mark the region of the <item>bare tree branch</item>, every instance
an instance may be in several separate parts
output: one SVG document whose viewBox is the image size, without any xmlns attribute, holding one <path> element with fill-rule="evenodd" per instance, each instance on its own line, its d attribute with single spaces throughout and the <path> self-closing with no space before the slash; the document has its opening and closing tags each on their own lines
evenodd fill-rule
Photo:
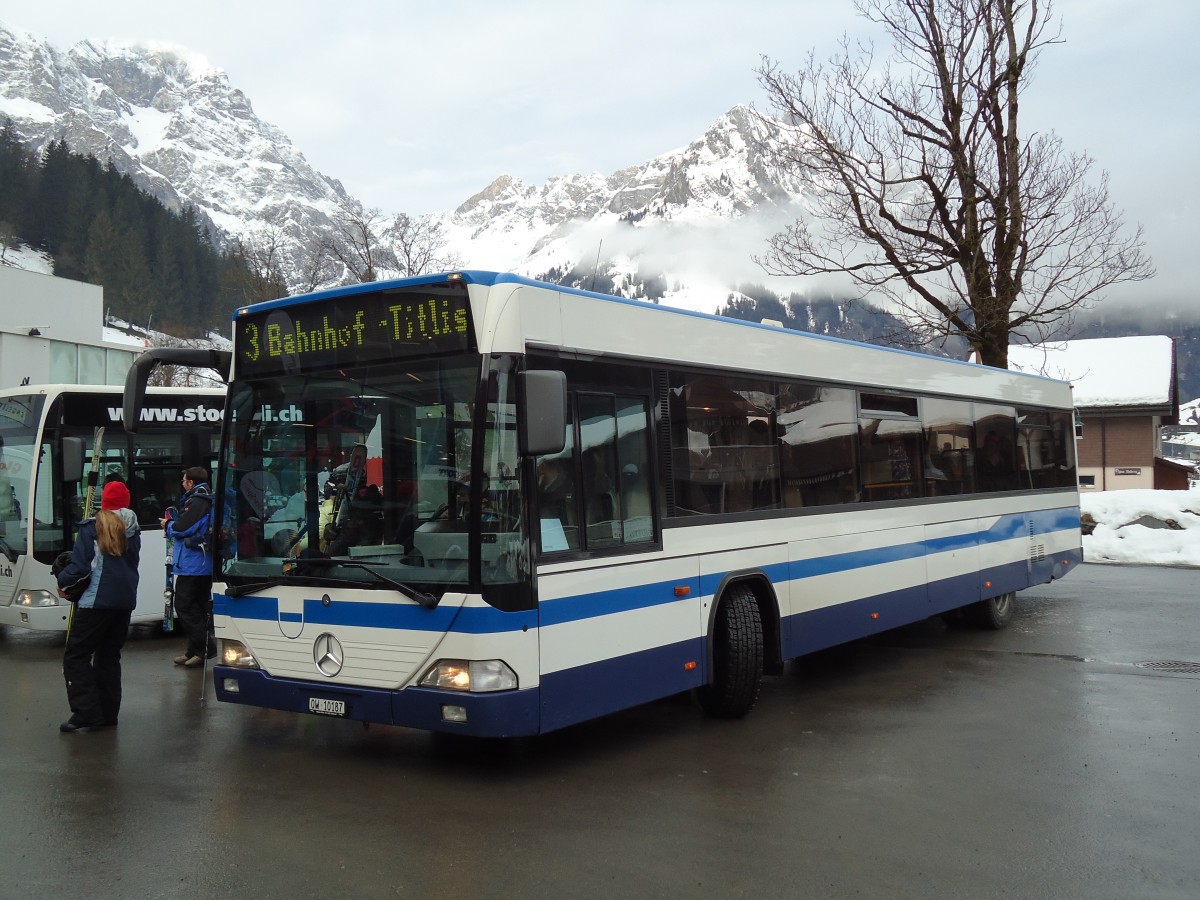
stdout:
<svg viewBox="0 0 1200 900">
<path fill-rule="evenodd" d="M 338 261 L 345 270 L 344 282 L 348 284 L 372 282 L 379 278 L 380 269 L 395 268 L 395 260 L 376 234 L 383 219 L 381 211 L 377 209 L 365 209 L 355 201 L 347 200 L 342 203 L 333 219 L 334 229 L 323 249 L 326 255 Z"/>
<path fill-rule="evenodd" d="M 446 240 L 440 223 L 428 214 L 415 219 L 402 212 L 394 218 L 384 233 L 396 262 L 399 274 L 403 277 L 412 276 L 460 268 L 464 264 L 460 257 L 446 249 Z"/>
<path fill-rule="evenodd" d="M 237 287 L 241 304 L 249 304 L 278 298 L 288 295 L 286 280 L 283 274 L 286 258 L 288 242 L 284 232 L 278 226 L 266 226 L 234 239 L 232 252 L 241 258 L 245 265 L 246 276 Z"/>
<path fill-rule="evenodd" d="M 860 15 L 884 27 L 893 41 L 893 56 L 878 66 L 871 47 L 851 47 L 847 40 L 825 65 L 810 53 L 803 69 L 791 75 L 766 58 L 758 72 L 773 109 L 797 128 L 785 159 L 812 183 L 811 217 L 794 222 L 771 239 L 763 265 L 769 273 L 784 275 L 848 274 L 865 292 L 881 294 L 905 312 L 910 324 L 931 342 L 956 333 L 967 339 L 984 364 L 1005 367 L 1011 336 L 1039 343 L 1070 330 L 1077 311 L 1089 307 L 1111 286 L 1154 276 L 1139 226 L 1129 235 L 1109 199 L 1107 173 L 1090 185 L 1091 158 L 1066 152 L 1054 133 L 1023 137 L 1019 127 L 1019 101 L 1040 50 L 1059 41 L 1058 30 L 1050 31 L 1050 0 L 855 0 Z"/>
<path fill-rule="evenodd" d="M 298 277 L 299 283 L 297 287 L 299 293 L 308 293 L 319 289 L 324 286 L 336 283 L 342 278 L 345 270 L 332 255 L 330 251 L 331 240 L 325 235 L 309 234 L 302 245 L 294 249 L 292 271 Z"/>
<path fill-rule="evenodd" d="M 328 271 L 328 264 L 335 263 L 341 267 L 343 283 L 371 282 L 383 277 L 406 277 L 462 267 L 463 263 L 460 257 L 446 250 L 446 240 L 440 223 L 429 215 L 414 218 L 402 212 L 387 222 L 378 209 L 364 210 L 351 200 L 342 205 L 334 219 L 335 230 L 313 248 L 311 256 L 313 264 L 306 271 L 313 273 Z"/>
</svg>

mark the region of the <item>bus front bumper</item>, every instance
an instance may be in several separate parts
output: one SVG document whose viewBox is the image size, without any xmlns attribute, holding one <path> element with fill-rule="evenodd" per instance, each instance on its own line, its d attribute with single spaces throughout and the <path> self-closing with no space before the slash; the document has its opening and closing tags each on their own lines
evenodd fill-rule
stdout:
<svg viewBox="0 0 1200 900">
<path fill-rule="evenodd" d="M 5 625 L 38 631 L 63 632 L 67 630 L 72 605 L 64 601 L 59 604 L 48 606 L 37 606 L 21 604 L 19 597 L 9 605 L 0 605 L 0 625 Z"/>
<path fill-rule="evenodd" d="M 338 686 L 319 682 L 277 678 L 262 671 L 214 665 L 214 681 L 218 700 L 252 706 L 480 737 L 514 737 L 536 734 L 539 730 L 539 692 L 537 688 L 489 693 L 472 693 L 413 687 L 396 690 Z"/>
</svg>

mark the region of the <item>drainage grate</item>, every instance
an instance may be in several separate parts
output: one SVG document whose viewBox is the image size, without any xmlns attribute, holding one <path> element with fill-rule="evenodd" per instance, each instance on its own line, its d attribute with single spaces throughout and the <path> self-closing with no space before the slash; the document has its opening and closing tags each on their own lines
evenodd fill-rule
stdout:
<svg viewBox="0 0 1200 900">
<path fill-rule="evenodd" d="M 1151 669 L 1158 671 L 1191 674 L 1200 674 L 1200 663 L 1171 660 L 1151 660 L 1134 663 L 1136 667 Z"/>
</svg>

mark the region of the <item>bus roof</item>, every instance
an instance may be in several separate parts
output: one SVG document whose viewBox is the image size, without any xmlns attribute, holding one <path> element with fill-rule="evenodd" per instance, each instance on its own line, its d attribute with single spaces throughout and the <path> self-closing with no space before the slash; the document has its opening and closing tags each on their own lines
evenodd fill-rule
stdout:
<svg viewBox="0 0 1200 900">
<path fill-rule="evenodd" d="M 384 290 L 461 281 L 470 290 L 480 350 L 485 353 L 525 353 L 531 350 L 556 350 L 761 373 L 765 377 L 788 377 L 834 381 L 881 389 L 918 390 L 956 396 L 991 397 L 998 401 L 1064 407 L 1072 406 L 1069 384 L 1039 375 L 1007 370 L 902 349 L 864 343 L 552 284 L 510 273 L 464 270 L 352 285 L 264 302 L 237 310 L 233 317 Z M 491 289 L 490 293 L 501 295 L 483 302 L 473 286 Z M 660 313 L 672 318 L 648 324 L 644 317 Z"/>
</svg>

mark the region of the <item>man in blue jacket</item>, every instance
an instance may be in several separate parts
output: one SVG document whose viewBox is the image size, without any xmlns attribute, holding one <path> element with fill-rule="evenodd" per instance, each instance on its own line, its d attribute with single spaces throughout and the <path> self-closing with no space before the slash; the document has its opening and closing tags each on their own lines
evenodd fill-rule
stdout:
<svg viewBox="0 0 1200 900">
<path fill-rule="evenodd" d="M 211 611 L 212 607 L 211 591 L 213 578 L 212 535 L 212 511 L 213 499 L 208 484 L 208 473 L 203 467 L 190 467 L 182 473 L 183 494 L 179 504 L 179 516 L 174 519 L 160 519 L 167 539 L 174 540 L 175 612 L 187 638 L 186 652 L 174 658 L 174 664 L 192 668 L 202 667 L 206 659 L 216 656 L 216 643 L 213 635 Z"/>
</svg>

